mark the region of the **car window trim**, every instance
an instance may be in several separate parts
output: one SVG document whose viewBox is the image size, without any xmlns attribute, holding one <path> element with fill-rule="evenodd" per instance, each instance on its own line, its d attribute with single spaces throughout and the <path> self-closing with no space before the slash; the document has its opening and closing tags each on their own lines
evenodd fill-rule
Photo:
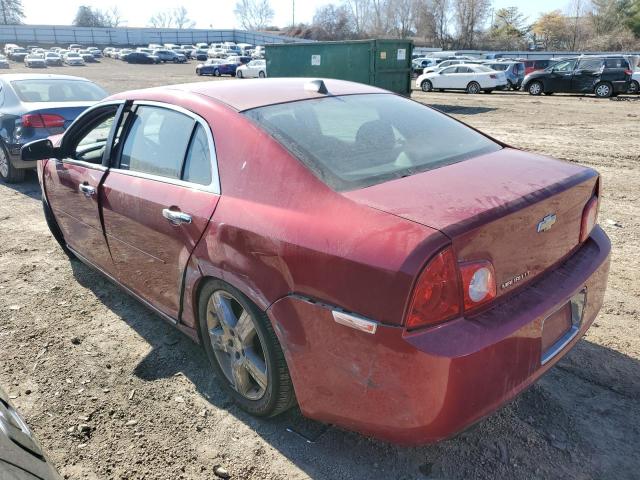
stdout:
<svg viewBox="0 0 640 480">
<path fill-rule="evenodd" d="M 93 163 L 75 159 L 70 157 L 65 153 L 63 158 L 55 160 L 63 163 L 70 164 L 101 171 L 106 171 L 109 165 L 105 165 L 105 153 L 109 150 L 110 152 L 109 143 L 112 139 L 112 135 L 117 127 L 117 121 L 125 103 L 124 99 L 115 101 L 107 101 L 93 106 L 87 109 L 78 116 L 66 130 L 61 140 L 60 145 L 64 147 L 65 145 L 65 139 L 73 138 L 75 125 L 85 117 L 91 115 L 96 111 L 111 106 L 119 105 L 114 118 L 114 124 L 111 129 L 109 136 L 105 145 L 105 150 L 101 163 Z"/>
<path fill-rule="evenodd" d="M 135 100 L 132 105 L 131 112 L 134 113 L 138 106 L 146 106 L 169 109 L 188 116 L 195 121 L 190 137 L 191 140 L 196 128 L 196 123 L 199 123 L 203 128 L 207 136 L 208 143 L 211 159 L 211 183 L 208 185 L 204 185 L 173 178 L 125 169 L 120 168 L 120 164 L 122 153 L 122 148 L 118 149 L 117 156 L 110 170 L 122 174 L 150 180 L 204 191 L 220 195 L 221 191 L 219 176 L 217 157 L 213 135 L 210 127 L 207 121 L 197 114 L 180 106 L 157 101 L 143 100 Z M 131 116 L 122 135 L 121 145 L 125 145 L 124 144 L 129 135 L 133 116 Z M 189 150 L 189 142 L 182 160 L 181 167 L 181 177 L 186 156 Z"/>
</svg>

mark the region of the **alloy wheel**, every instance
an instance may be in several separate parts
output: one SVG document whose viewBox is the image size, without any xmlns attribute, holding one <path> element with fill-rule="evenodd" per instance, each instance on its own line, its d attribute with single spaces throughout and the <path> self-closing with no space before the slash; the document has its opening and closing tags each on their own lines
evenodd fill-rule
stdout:
<svg viewBox="0 0 640 480">
<path fill-rule="evenodd" d="M 426 92 L 430 92 L 432 89 L 432 84 L 429 80 L 425 80 L 421 83 L 421 87 L 422 91 Z"/>
<path fill-rule="evenodd" d="M 265 349 L 250 312 L 244 309 L 238 300 L 231 294 L 224 290 L 216 290 L 210 297 L 207 304 L 207 329 L 210 342 L 218 364 L 232 388 L 246 399 L 257 400 L 263 397 L 268 387 L 268 375 Z"/>
<path fill-rule="evenodd" d="M 472 82 L 468 85 L 467 89 L 467 93 L 471 94 L 475 94 L 479 93 L 481 89 L 480 85 L 476 82 Z"/>
<path fill-rule="evenodd" d="M 538 82 L 533 82 L 529 87 L 529 93 L 532 95 L 540 95 L 542 92 L 542 85 Z"/>
<path fill-rule="evenodd" d="M 631 82 L 629 88 L 628 93 L 632 94 L 636 94 L 640 92 L 640 83 L 634 80 L 632 81 Z"/>
<path fill-rule="evenodd" d="M 0 174 L 3 178 L 7 178 L 9 175 L 9 161 L 4 149 L 0 148 Z"/>
<path fill-rule="evenodd" d="M 602 98 L 611 96 L 611 88 L 608 84 L 604 83 L 602 83 L 596 87 L 596 91 L 595 92 L 597 96 Z"/>
</svg>

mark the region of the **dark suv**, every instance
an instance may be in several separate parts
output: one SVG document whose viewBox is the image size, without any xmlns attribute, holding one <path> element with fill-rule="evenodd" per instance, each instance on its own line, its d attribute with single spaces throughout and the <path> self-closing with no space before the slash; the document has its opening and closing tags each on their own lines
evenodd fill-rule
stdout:
<svg viewBox="0 0 640 480">
<path fill-rule="evenodd" d="M 523 89 L 533 95 L 560 93 L 593 93 L 598 97 L 604 98 L 627 92 L 632 74 L 628 60 L 621 56 L 584 56 L 576 58 L 567 59 L 554 63 L 544 70 L 533 72 L 526 76 L 523 82 Z"/>
</svg>

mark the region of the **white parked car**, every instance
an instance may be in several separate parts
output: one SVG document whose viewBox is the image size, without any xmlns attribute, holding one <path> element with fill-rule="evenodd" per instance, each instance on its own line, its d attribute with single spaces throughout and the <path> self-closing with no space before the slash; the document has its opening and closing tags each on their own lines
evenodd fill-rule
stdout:
<svg viewBox="0 0 640 480">
<path fill-rule="evenodd" d="M 266 61 L 258 59 L 259 60 L 253 60 L 244 65 L 240 66 L 236 69 L 236 78 L 266 78 Z"/>
<path fill-rule="evenodd" d="M 420 75 L 416 81 L 416 86 L 425 92 L 429 92 L 435 89 L 440 90 L 451 89 L 464 90 L 468 93 L 475 94 L 483 91 L 488 93 L 507 84 L 506 75 L 502 72 L 493 70 L 485 66 L 476 64 L 461 64 L 448 67 L 436 72 L 426 73 Z"/>
<path fill-rule="evenodd" d="M 640 94 L 640 70 L 635 70 L 632 75 L 632 78 L 629 87 L 628 93 L 635 94 Z"/>
<path fill-rule="evenodd" d="M 68 51 L 64 56 L 64 61 L 67 65 L 76 66 L 84 66 L 85 62 L 82 56 L 78 53 L 74 51 Z"/>
<path fill-rule="evenodd" d="M 43 53 L 29 53 L 24 59 L 24 63 L 26 67 L 31 68 L 45 68 L 46 66 L 45 58 Z"/>
</svg>

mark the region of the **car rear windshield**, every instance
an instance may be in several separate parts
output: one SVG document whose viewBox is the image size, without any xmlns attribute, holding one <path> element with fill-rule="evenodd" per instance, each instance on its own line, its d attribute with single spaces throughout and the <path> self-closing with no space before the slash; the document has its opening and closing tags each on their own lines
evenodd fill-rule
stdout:
<svg viewBox="0 0 640 480">
<path fill-rule="evenodd" d="M 88 81 L 78 80 L 36 79 L 13 80 L 11 83 L 20 100 L 24 102 L 62 102 L 85 101 L 97 101 L 101 100 L 107 96 L 107 92 L 97 85 Z"/>
<path fill-rule="evenodd" d="M 419 103 L 391 94 L 366 94 L 362 95 L 334 96 L 268 106 L 246 111 L 244 114 L 273 136 L 306 165 L 312 172 L 333 189 L 340 191 L 362 188 L 462 161 L 481 154 L 497 151 L 502 147 L 481 134 L 446 116 Z"/>
</svg>

